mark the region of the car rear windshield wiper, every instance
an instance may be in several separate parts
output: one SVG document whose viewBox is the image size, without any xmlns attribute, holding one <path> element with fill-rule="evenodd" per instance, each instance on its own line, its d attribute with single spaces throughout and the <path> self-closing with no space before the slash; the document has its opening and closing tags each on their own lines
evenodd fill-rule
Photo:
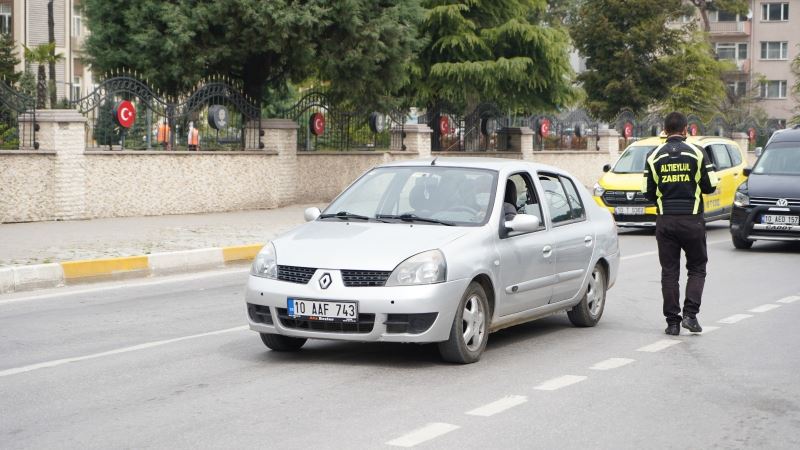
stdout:
<svg viewBox="0 0 800 450">
<path fill-rule="evenodd" d="M 448 226 L 454 226 L 455 224 L 451 222 L 436 219 L 420 217 L 410 213 L 406 213 L 398 215 L 379 214 L 376 218 L 383 219 L 398 219 L 403 221 L 414 222 L 421 222 L 437 224 Z"/>
<path fill-rule="evenodd" d="M 346 220 L 354 219 L 367 221 L 374 220 L 378 219 L 362 215 L 350 213 L 346 211 L 340 211 L 334 214 L 323 214 L 319 216 L 320 219 L 335 218 Z"/>
</svg>

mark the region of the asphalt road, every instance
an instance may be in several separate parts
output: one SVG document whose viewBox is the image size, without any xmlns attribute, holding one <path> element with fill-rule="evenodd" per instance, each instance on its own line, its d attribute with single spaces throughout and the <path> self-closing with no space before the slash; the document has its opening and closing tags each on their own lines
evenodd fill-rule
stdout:
<svg viewBox="0 0 800 450">
<path fill-rule="evenodd" d="M 478 364 L 459 366 L 441 364 L 434 345 L 364 344 L 311 341 L 296 355 L 268 352 L 256 334 L 244 328 L 244 268 L 151 280 L 120 282 L 0 297 L 0 448 L 233 448 L 322 449 L 415 447 L 427 448 L 800 448 L 800 360 L 797 348 L 800 337 L 800 246 L 758 242 L 752 251 L 734 251 L 724 221 L 709 226 L 710 264 L 700 321 L 707 330 L 703 335 L 664 336 L 658 268 L 653 233 L 622 231 L 621 244 L 624 256 L 617 285 L 609 292 L 604 317 L 595 329 L 572 328 L 564 313 L 492 334 L 484 357 Z"/>
</svg>

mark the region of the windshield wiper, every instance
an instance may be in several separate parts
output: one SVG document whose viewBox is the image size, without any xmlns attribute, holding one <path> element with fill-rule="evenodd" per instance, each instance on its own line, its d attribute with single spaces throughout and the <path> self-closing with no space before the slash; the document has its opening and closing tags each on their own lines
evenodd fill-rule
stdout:
<svg viewBox="0 0 800 450">
<path fill-rule="evenodd" d="M 347 220 L 352 219 L 365 220 L 369 220 L 373 219 L 367 216 L 350 213 L 346 211 L 340 211 L 334 214 L 323 214 L 318 217 L 322 219 L 333 218 L 337 218 Z"/>
<path fill-rule="evenodd" d="M 451 222 L 436 219 L 420 217 L 414 214 L 410 213 L 406 213 L 398 215 L 381 214 L 376 217 L 382 219 L 398 219 L 403 221 L 414 222 L 420 222 L 438 224 L 448 226 L 454 226 L 455 224 Z"/>
</svg>

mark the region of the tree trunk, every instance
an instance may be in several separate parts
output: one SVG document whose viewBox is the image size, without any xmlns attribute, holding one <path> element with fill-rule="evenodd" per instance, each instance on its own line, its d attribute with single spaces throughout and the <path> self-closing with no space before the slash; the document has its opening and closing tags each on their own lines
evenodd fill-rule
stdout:
<svg viewBox="0 0 800 450">
<path fill-rule="evenodd" d="M 703 24 L 704 31 L 707 33 L 710 32 L 710 19 L 709 21 L 708 11 L 705 6 L 704 6 L 699 7 L 699 8 Z"/>
<path fill-rule="evenodd" d="M 37 93 L 37 103 L 36 105 L 37 109 L 42 109 L 46 108 L 47 102 L 47 91 L 46 74 L 45 67 L 42 63 L 38 66 Z"/>
<path fill-rule="evenodd" d="M 55 40 L 54 27 L 53 0 L 48 0 L 48 34 L 49 36 L 48 41 L 52 46 L 50 55 L 49 68 L 50 90 L 49 94 L 50 98 L 50 107 L 53 108 L 57 103 L 56 76 Z"/>
</svg>

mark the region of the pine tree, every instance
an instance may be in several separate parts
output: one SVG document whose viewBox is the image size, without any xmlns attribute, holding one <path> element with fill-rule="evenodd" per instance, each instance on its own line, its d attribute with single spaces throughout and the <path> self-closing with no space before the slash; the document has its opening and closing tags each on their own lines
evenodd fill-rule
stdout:
<svg viewBox="0 0 800 450">
<path fill-rule="evenodd" d="M 11 85 L 16 83 L 18 81 L 21 74 L 16 71 L 16 65 L 20 62 L 17 56 L 14 42 L 11 36 L 12 35 L 0 33 L 0 79 L 4 79 L 6 83 Z"/>
</svg>

